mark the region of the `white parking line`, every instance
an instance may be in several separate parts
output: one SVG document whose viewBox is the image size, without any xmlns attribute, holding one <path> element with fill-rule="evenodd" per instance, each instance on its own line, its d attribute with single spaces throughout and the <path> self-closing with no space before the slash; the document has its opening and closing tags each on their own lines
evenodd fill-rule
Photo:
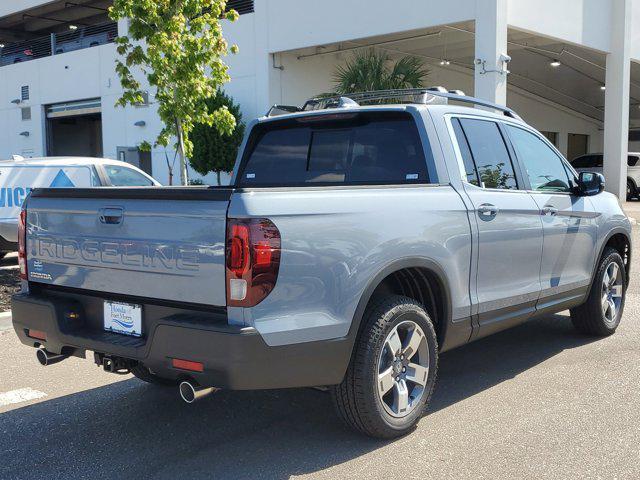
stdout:
<svg viewBox="0 0 640 480">
<path fill-rule="evenodd" d="M 0 407 L 24 402 L 45 397 L 48 396 L 43 392 L 39 391 L 29 388 L 23 388 L 21 389 L 14 390 L 4 393 L 0 393 Z"/>
</svg>

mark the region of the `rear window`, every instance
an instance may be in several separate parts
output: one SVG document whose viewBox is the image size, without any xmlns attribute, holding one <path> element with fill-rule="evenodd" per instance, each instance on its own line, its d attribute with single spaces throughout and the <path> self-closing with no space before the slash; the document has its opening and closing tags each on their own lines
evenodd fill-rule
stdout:
<svg viewBox="0 0 640 480">
<path fill-rule="evenodd" d="M 266 123 L 257 127 L 252 134 L 240 174 L 238 183 L 242 186 L 291 186 L 311 184 L 322 185 L 426 183 L 434 180 L 429 177 L 427 165 L 433 165 L 433 159 L 429 148 L 427 158 L 413 117 L 406 112 L 360 112 L 353 113 L 300 118 Z"/>
</svg>

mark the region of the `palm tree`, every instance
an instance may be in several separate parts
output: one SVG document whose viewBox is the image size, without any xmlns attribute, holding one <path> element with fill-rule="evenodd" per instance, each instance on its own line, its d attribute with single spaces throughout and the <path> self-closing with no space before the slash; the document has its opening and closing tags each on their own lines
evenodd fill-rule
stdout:
<svg viewBox="0 0 640 480">
<path fill-rule="evenodd" d="M 423 88 L 423 80 L 429 73 L 421 59 L 411 56 L 406 56 L 394 63 L 386 53 L 379 53 L 371 49 L 366 51 L 357 53 L 352 59 L 337 67 L 334 74 L 335 94 L 345 94 L 366 91 L 411 88 Z"/>
</svg>

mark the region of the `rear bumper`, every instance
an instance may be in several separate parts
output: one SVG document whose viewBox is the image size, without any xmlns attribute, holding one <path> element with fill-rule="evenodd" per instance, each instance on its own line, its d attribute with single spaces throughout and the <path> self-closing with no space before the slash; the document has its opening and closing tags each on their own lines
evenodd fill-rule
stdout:
<svg viewBox="0 0 640 480">
<path fill-rule="evenodd" d="M 112 356 L 138 361 L 159 376 L 176 380 L 190 378 L 202 385 L 238 390 L 302 387 L 337 384 L 341 382 L 350 358 L 350 344 L 348 338 L 275 347 L 269 347 L 255 329 L 228 325 L 225 320 L 219 321 L 222 315 L 190 311 L 179 311 L 143 306 L 146 333 L 140 339 L 103 331 L 100 326 L 103 318 L 89 303 L 81 304 L 75 296 L 58 295 L 54 298 L 36 294 L 18 294 L 13 297 L 12 314 L 14 328 L 21 342 L 34 347 L 43 346 L 50 352 L 82 356 L 88 350 Z M 203 373 L 189 372 L 173 368 L 170 361 L 174 358 L 203 362 L 205 368 Z M 81 312 L 81 321 L 70 324 L 64 313 L 70 309 Z M 46 341 L 37 340 L 26 335 L 29 329 L 46 332 Z"/>
</svg>

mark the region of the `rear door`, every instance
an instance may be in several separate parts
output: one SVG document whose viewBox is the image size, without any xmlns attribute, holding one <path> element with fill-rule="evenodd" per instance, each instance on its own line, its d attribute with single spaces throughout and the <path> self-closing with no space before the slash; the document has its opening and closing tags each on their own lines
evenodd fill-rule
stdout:
<svg viewBox="0 0 640 480">
<path fill-rule="evenodd" d="M 481 335 L 488 334 L 528 318 L 534 312 L 540 289 L 540 270 L 542 250 L 542 225 L 538 207 L 529 194 L 523 189 L 523 181 L 512 159 L 502 130 L 497 122 L 477 117 L 462 117 L 451 119 L 464 167 L 464 188 L 473 205 L 478 233 L 477 279 L 476 284 L 480 330 Z"/>
<path fill-rule="evenodd" d="M 226 213 L 232 190 L 227 188 L 113 188 L 97 189 L 34 190 L 28 202 L 27 217 L 28 281 L 67 288 L 95 291 L 107 297 L 111 294 L 188 303 L 221 306 L 226 305 L 225 261 Z"/>
<path fill-rule="evenodd" d="M 597 237 L 596 213 L 588 198 L 573 194 L 574 174 L 570 172 L 557 152 L 539 135 L 530 130 L 508 124 L 506 128 L 519 160 L 525 171 L 531 195 L 539 209 L 543 224 L 544 237 L 541 273 L 542 292 L 539 308 L 550 307 L 573 296 L 580 297 L 590 283 Z"/>
</svg>

